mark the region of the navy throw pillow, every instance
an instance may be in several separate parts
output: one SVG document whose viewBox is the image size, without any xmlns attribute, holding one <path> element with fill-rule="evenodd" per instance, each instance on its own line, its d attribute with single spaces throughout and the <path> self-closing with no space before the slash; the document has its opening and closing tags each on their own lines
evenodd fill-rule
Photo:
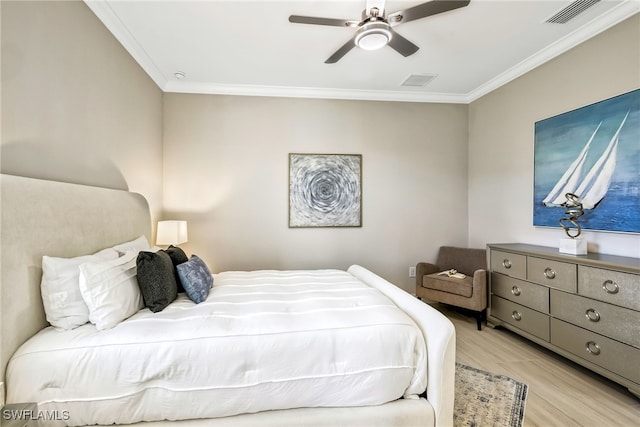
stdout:
<svg viewBox="0 0 640 427">
<path fill-rule="evenodd" d="M 137 270 L 137 280 L 146 306 L 153 312 L 160 312 L 177 298 L 177 284 L 175 278 L 175 273 L 173 264 L 168 254 L 163 249 L 156 252 L 151 252 L 143 251 L 139 252 L 136 262 Z"/>
<path fill-rule="evenodd" d="M 206 300 L 213 283 L 213 278 L 206 264 L 196 255 L 192 255 L 189 261 L 178 265 L 176 268 L 182 285 L 190 299 L 197 304 Z"/>
</svg>

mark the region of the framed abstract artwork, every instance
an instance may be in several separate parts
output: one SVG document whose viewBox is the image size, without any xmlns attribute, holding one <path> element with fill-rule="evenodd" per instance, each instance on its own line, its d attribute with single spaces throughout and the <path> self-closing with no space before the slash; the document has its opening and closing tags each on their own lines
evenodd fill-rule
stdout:
<svg viewBox="0 0 640 427">
<path fill-rule="evenodd" d="M 534 197 L 533 226 L 559 227 L 559 220 L 564 216 L 567 205 L 567 194 L 574 194 L 582 206 L 583 215 L 580 219 L 581 228 L 603 231 L 640 233 L 640 89 L 542 120 L 535 123 L 534 169 Z"/>
<path fill-rule="evenodd" d="M 349 154 L 305 154 L 291 153 L 289 157 L 289 227 L 293 228 L 306 227 L 360 227 L 362 223 L 362 156 Z"/>
</svg>

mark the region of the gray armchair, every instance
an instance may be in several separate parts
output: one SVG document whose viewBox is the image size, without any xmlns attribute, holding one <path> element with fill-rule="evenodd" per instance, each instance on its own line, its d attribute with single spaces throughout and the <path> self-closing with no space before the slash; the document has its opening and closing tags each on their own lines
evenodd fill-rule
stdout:
<svg viewBox="0 0 640 427">
<path fill-rule="evenodd" d="M 477 328 L 481 330 L 482 319 L 486 316 L 487 300 L 487 278 L 486 249 L 474 249 L 443 246 L 439 251 L 436 264 L 422 262 L 416 265 L 416 297 L 421 298 L 467 309 L 476 312 Z M 467 276 L 464 278 L 458 278 L 437 274 L 452 269 Z"/>
</svg>

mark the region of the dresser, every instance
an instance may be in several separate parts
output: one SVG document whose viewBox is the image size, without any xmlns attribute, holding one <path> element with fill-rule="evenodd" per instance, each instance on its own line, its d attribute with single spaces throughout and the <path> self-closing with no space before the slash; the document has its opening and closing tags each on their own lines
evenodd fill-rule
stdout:
<svg viewBox="0 0 640 427">
<path fill-rule="evenodd" d="M 489 272 L 489 290 L 488 325 L 493 326 L 502 326 L 626 387 L 634 394 L 640 398 L 640 259 L 636 258 L 591 253 L 580 256 L 562 254 L 555 248 L 523 244 L 488 244 L 487 249 Z"/>
</svg>

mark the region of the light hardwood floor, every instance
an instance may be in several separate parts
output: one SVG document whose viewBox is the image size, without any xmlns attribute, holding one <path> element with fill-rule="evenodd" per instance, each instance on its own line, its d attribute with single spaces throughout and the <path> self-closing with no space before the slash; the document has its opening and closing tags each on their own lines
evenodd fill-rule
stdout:
<svg viewBox="0 0 640 427">
<path fill-rule="evenodd" d="M 507 330 L 500 328 L 493 329 L 483 324 L 482 331 L 477 331 L 475 318 L 439 304 L 432 304 L 454 322 L 457 335 L 457 362 L 497 374 L 503 374 L 529 385 L 524 427 L 581 426 L 597 427 L 640 426 L 640 399 L 636 398 L 623 387 Z"/>
</svg>

